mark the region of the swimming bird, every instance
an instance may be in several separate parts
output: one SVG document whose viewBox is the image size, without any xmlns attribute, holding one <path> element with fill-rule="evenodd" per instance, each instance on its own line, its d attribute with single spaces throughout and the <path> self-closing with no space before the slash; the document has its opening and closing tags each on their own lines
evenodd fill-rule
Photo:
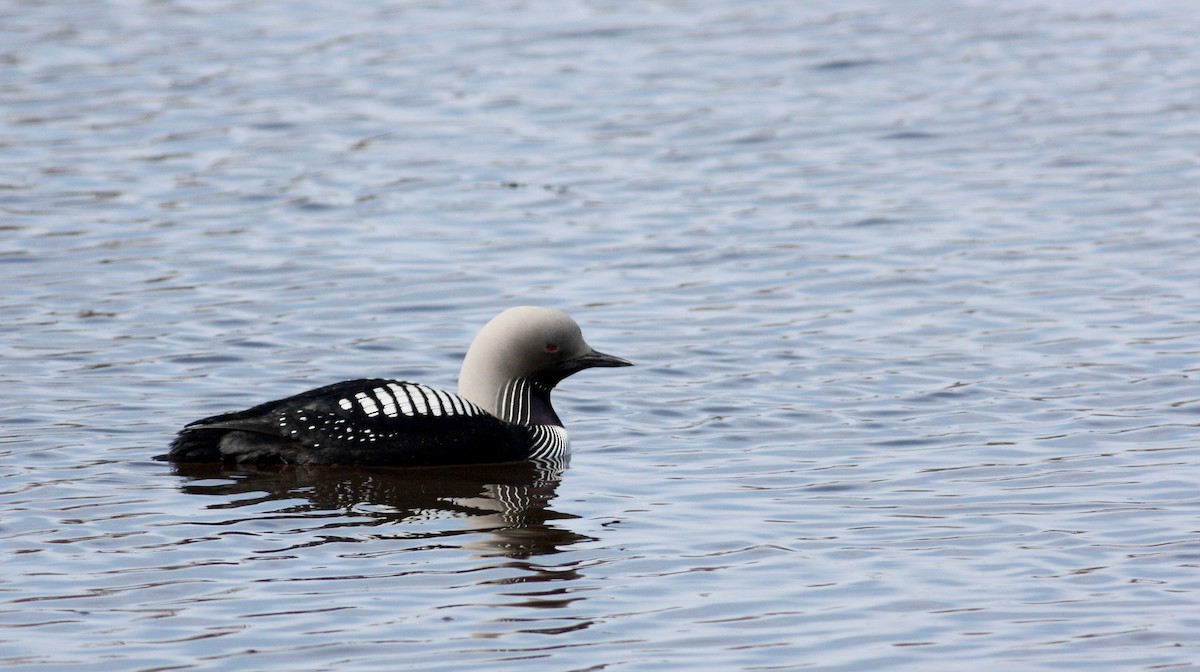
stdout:
<svg viewBox="0 0 1200 672">
<path fill-rule="evenodd" d="M 524 306 L 507 309 L 484 326 L 471 344 L 461 367 L 457 394 L 412 382 L 384 379 L 364 379 L 344 381 L 240 411 L 208 417 L 186 425 L 172 442 L 169 452 L 154 459 L 176 462 L 370 466 L 419 466 L 496 463 L 523 460 L 558 460 L 570 453 L 567 433 L 551 404 L 551 391 L 565 378 L 586 368 L 631 366 L 628 360 L 598 352 L 585 342 L 578 324 L 562 310 Z"/>
</svg>

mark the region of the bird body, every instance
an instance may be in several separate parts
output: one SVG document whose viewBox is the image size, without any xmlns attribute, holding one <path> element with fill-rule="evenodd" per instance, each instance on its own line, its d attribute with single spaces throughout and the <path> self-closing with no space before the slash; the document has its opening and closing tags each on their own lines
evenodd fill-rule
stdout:
<svg viewBox="0 0 1200 672">
<path fill-rule="evenodd" d="M 278 463 L 307 465 L 414 466 L 493 463 L 533 459 L 561 459 L 569 453 L 568 436 L 550 402 L 550 393 L 563 378 L 586 368 L 628 366 L 631 362 L 593 350 L 583 339 L 577 324 L 564 312 L 545 308 L 521 307 L 506 310 L 487 324 L 474 340 L 462 366 L 458 394 L 407 381 L 367 379 L 340 382 L 240 411 L 213 416 L 188 424 L 173 441 L 169 452 L 156 458 L 176 462 Z"/>
</svg>

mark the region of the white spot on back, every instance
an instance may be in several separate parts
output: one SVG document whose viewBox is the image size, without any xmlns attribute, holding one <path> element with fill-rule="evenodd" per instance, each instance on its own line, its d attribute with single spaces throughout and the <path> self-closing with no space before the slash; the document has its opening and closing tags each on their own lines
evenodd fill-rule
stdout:
<svg viewBox="0 0 1200 672">
<path fill-rule="evenodd" d="M 397 402 L 399 410 L 407 416 L 413 416 L 415 413 L 413 405 L 403 387 L 394 383 L 390 383 L 386 386 L 393 392 Z"/>
<path fill-rule="evenodd" d="M 374 417 L 379 414 L 378 407 L 374 399 L 363 392 L 359 392 L 355 396 L 363 410 L 369 417 Z"/>
<path fill-rule="evenodd" d="M 459 414 L 452 399 L 453 396 L 441 390 L 431 388 L 434 393 L 437 397 L 440 406 L 444 415 L 450 416 Z"/>
<path fill-rule="evenodd" d="M 408 389 L 412 391 L 412 398 L 415 405 L 415 413 L 422 415 L 427 415 L 429 411 L 425 397 L 421 390 L 421 385 L 410 385 Z"/>
<path fill-rule="evenodd" d="M 338 402 L 341 408 L 348 411 L 353 408 L 353 404 L 350 399 L 346 398 L 342 398 Z"/>
<path fill-rule="evenodd" d="M 416 388 L 418 392 L 425 400 L 427 409 L 429 414 L 436 416 L 442 415 L 444 410 L 440 401 L 437 396 L 436 392 L 433 388 L 417 385 Z"/>
<path fill-rule="evenodd" d="M 391 394 L 385 388 L 378 387 L 373 390 L 375 396 L 383 405 L 383 413 L 389 417 L 397 417 L 397 409 Z"/>
<path fill-rule="evenodd" d="M 467 407 L 469 406 L 468 402 L 456 394 L 448 393 L 447 395 L 450 399 L 455 413 L 459 415 L 467 415 L 468 413 Z"/>
</svg>

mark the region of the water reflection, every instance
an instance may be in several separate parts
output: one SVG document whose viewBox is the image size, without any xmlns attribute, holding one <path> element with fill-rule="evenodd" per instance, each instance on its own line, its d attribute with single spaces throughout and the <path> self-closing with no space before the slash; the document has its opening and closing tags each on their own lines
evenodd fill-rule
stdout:
<svg viewBox="0 0 1200 672">
<path fill-rule="evenodd" d="M 261 512 L 263 505 L 275 501 L 287 505 L 253 517 L 308 518 L 320 528 L 321 540 L 308 544 L 379 539 L 438 539 L 469 535 L 460 545 L 485 556 L 523 559 L 560 552 L 563 548 L 591 538 L 557 527 L 553 521 L 578 518 L 550 507 L 560 483 L 565 463 L 525 462 L 496 465 L 399 469 L 277 466 L 228 468 L 214 464 L 174 464 L 175 473 L 187 479 L 180 487 L 184 493 L 221 498 L 207 509 L 243 510 L 252 507 Z M 247 519 L 243 514 L 217 524 L 228 525 Z M 369 535 L 360 534 L 363 527 L 374 528 Z"/>
</svg>

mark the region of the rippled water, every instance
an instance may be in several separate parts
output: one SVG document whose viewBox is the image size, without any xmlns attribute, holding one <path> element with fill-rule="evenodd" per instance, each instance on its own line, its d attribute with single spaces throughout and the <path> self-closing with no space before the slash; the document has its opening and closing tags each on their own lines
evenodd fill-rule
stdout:
<svg viewBox="0 0 1200 672">
<path fill-rule="evenodd" d="M 1200 11 L 1171 2 L 449 3 L 113 2 L 0 2 L 0 206 L 0 664 L 6 669 L 585 670 L 1176 669 L 1200 662 L 1199 268 Z M 637 368 L 582 373 L 555 395 L 576 447 L 569 469 L 497 468 L 410 471 L 176 469 L 150 460 L 184 422 L 353 376 L 390 376 L 453 388 L 460 359 L 475 330 L 502 308 L 527 302 L 570 310 L 596 347 L 637 361 Z"/>
</svg>

